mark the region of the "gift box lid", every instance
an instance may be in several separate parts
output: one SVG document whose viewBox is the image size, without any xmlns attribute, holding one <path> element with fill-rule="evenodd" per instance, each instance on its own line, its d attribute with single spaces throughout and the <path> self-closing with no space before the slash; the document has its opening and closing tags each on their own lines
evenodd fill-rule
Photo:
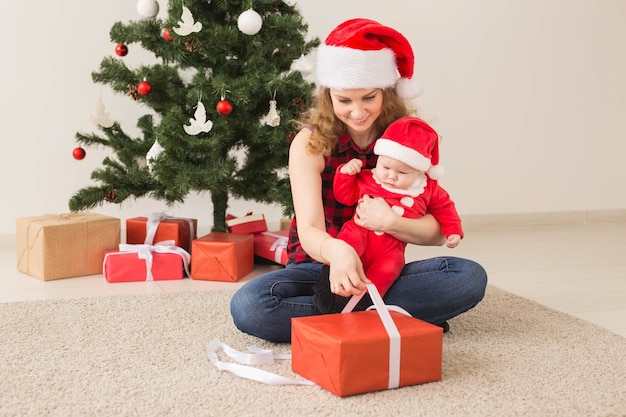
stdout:
<svg viewBox="0 0 626 417">
<path fill-rule="evenodd" d="M 239 217 L 235 217 L 231 215 L 227 215 L 226 220 L 226 224 L 230 232 L 243 234 L 248 233 L 252 234 L 257 233 L 264 232 L 268 230 L 265 218 L 263 214 L 254 214 L 250 213 L 245 216 Z"/>
</svg>

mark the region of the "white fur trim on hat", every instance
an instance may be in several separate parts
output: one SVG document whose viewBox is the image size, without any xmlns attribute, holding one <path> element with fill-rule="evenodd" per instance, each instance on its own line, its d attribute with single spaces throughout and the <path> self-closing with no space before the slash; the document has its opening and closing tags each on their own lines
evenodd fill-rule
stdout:
<svg viewBox="0 0 626 417">
<path fill-rule="evenodd" d="M 396 141 L 384 138 L 380 138 L 375 142 L 374 153 L 377 155 L 382 155 L 396 159 L 418 170 L 426 172 L 431 168 L 431 160 L 412 148 L 402 145 Z"/>
<path fill-rule="evenodd" d="M 320 85 L 336 89 L 367 88 L 386 88 L 394 85 L 399 77 L 395 61 L 395 54 L 391 49 L 369 50 L 361 50 L 343 47 L 324 45 L 319 46 L 317 54 L 317 77 Z"/>
</svg>

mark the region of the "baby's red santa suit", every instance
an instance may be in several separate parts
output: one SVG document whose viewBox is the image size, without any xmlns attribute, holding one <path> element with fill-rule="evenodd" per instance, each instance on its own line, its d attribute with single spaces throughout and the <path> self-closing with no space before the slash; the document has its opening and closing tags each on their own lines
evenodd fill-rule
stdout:
<svg viewBox="0 0 626 417">
<path fill-rule="evenodd" d="M 406 116 L 392 123 L 375 145 L 374 152 L 379 156 L 384 155 L 398 160 L 424 173 L 409 190 L 403 190 L 384 186 L 376 181 L 372 174 L 372 170 L 364 170 L 355 176 L 342 174 L 339 166 L 334 180 L 333 189 L 338 202 L 348 205 L 353 205 L 364 195 L 383 197 L 396 213 L 406 218 L 418 218 L 429 212 L 441 223 L 443 235 L 458 234 L 463 236 L 460 219 L 449 195 L 436 181 L 443 173 L 443 168 L 439 164 L 438 135 L 428 124 L 418 118 Z M 390 235 L 376 232 L 358 226 L 352 219 L 345 223 L 337 237 L 352 245 L 361 258 L 367 275 L 382 295 L 387 291 L 404 266 L 405 262 L 404 251 L 406 244 Z"/>
</svg>

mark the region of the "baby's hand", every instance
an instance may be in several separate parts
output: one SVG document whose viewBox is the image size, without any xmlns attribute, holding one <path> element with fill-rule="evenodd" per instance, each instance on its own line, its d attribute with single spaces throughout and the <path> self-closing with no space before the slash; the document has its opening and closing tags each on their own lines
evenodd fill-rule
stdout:
<svg viewBox="0 0 626 417">
<path fill-rule="evenodd" d="M 448 236 L 446 240 L 446 246 L 450 248 L 454 248 L 459 244 L 461 240 L 461 236 L 457 234 L 453 234 L 449 236 Z"/>
<path fill-rule="evenodd" d="M 343 174 L 351 175 L 355 175 L 361 171 L 363 164 L 361 160 L 357 158 L 353 158 L 343 166 L 339 171 Z"/>
</svg>

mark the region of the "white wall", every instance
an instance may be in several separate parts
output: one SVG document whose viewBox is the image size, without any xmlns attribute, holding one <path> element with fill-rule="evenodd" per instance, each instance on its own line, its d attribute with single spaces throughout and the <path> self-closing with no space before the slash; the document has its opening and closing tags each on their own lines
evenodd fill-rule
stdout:
<svg viewBox="0 0 626 417">
<path fill-rule="evenodd" d="M 477 0 L 416 1 L 298 0 L 298 6 L 309 24 L 311 36 L 324 37 L 338 22 L 353 17 L 369 17 L 396 28 L 412 41 L 416 56 L 416 75 L 425 87 L 425 94 L 416 102 L 427 119 L 444 136 L 441 151 L 447 173 L 442 182 L 454 197 L 461 215 L 626 209 L 626 178 L 622 161 L 626 151 L 626 123 L 622 122 L 626 108 L 626 2 L 619 0 Z M 113 54 L 114 45 L 109 41 L 109 30 L 114 22 L 138 19 L 135 0 L 86 1 L 66 0 L 62 6 L 53 2 L 38 0 L 27 2 L 2 2 L 4 41 L 0 69 L 0 136 L 4 148 L 0 155 L 0 172 L 3 196 L 0 208 L 0 234 L 15 233 L 15 217 L 68 212 L 67 201 L 76 190 L 91 183 L 90 172 L 99 165 L 107 151 L 87 149 L 88 157 L 79 163 L 71 157 L 76 131 L 95 131 L 89 120 L 101 93 L 110 114 L 132 133 L 138 116 L 146 111 L 134 102 L 92 82 L 91 75 L 104 56 Z M 94 211 L 122 218 L 144 215 L 167 208 L 163 202 L 144 199 L 122 205 L 105 205 Z M 212 209 L 209 195 L 195 195 L 173 210 L 176 215 L 199 218 L 199 223 L 210 226 Z M 230 211 L 238 215 L 250 210 L 264 212 L 270 222 L 278 222 L 281 209 L 232 200 Z M 127 58 L 139 64 L 150 55 L 133 52 Z M 166 0 L 160 0 L 162 14 L 166 8 Z"/>
</svg>

